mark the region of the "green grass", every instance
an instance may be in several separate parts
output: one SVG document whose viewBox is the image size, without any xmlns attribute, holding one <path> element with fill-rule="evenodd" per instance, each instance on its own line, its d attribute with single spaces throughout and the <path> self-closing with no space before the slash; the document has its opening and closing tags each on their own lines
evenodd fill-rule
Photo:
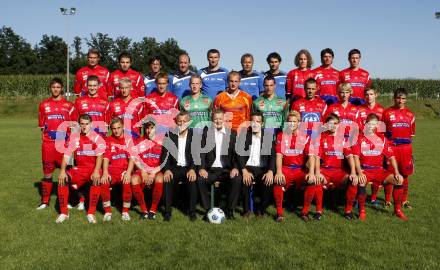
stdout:
<svg viewBox="0 0 440 270">
<path fill-rule="evenodd" d="M 367 220 L 364 224 L 358 221 L 348 222 L 338 213 L 327 210 L 322 221 L 305 224 L 294 213 L 286 213 L 286 223 L 278 224 L 269 218 L 258 220 L 254 218 L 229 221 L 222 225 L 207 224 L 201 220 L 192 223 L 178 211 L 174 211 L 172 223 L 163 223 L 161 216 L 154 222 L 140 220 L 133 210 L 132 215 L 134 220 L 126 224 L 120 221 L 120 213 L 114 213 L 114 219 L 111 224 L 102 224 L 102 214 L 97 214 L 99 225 L 87 225 L 85 213 L 71 210 L 69 222 L 59 225 L 54 223 L 57 213 L 54 207 L 55 195 L 51 197 L 51 207 L 43 211 L 34 210 L 39 203 L 38 191 L 34 186 L 41 176 L 40 151 L 40 140 L 36 119 L 1 119 L 0 124 L 0 154 L 0 261 L 1 269 L 116 269 L 120 268 L 133 269 L 141 268 L 162 269 L 225 269 L 229 268 L 248 269 L 291 269 L 295 267 L 305 269 L 439 269 L 440 230 L 438 182 L 439 120 L 425 119 L 417 121 L 417 137 L 415 144 L 416 173 L 410 180 L 410 199 L 414 206 L 414 210 L 406 211 L 409 221 L 403 222 L 393 217 L 390 212 L 367 209 Z M 274 215 L 274 208 L 269 210 Z"/>
</svg>

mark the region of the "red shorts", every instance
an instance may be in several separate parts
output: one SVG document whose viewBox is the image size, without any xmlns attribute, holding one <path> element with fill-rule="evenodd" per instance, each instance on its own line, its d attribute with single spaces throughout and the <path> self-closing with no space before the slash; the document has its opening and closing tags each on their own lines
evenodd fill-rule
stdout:
<svg viewBox="0 0 440 270">
<path fill-rule="evenodd" d="M 402 175 L 412 175 L 414 171 L 414 166 L 412 154 L 412 144 L 403 144 L 396 146 L 392 146 L 393 151 L 398 165 L 399 171 Z"/>
<path fill-rule="evenodd" d="M 367 179 L 367 183 L 370 182 L 374 182 L 379 184 L 379 185 L 383 184 L 384 180 L 390 175 L 392 175 L 392 173 L 384 169 L 366 169 L 362 172 L 366 175 Z"/>
<path fill-rule="evenodd" d="M 66 172 L 70 178 L 70 184 L 73 189 L 78 189 L 84 185 L 89 182 L 91 182 L 91 176 L 93 172 L 94 168 L 74 167 L 73 167 Z"/>
<path fill-rule="evenodd" d="M 111 184 L 113 185 L 115 184 L 119 184 L 121 181 L 122 183 L 122 178 L 124 174 L 126 171 L 126 169 L 116 168 L 110 166 L 108 170 L 111 180 Z"/>
<path fill-rule="evenodd" d="M 43 173 L 46 174 L 52 174 L 55 169 L 56 168 L 60 168 L 63 157 L 63 153 L 58 152 L 55 147 L 55 142 L 48 141 L 44 141 L 42 144 L 42 155 Z"/>
<path fill-rule="evenodd" d="M 137 170 L 132 174 L 137 176 L 140 177 L 141 181 L 141 185 L 140 183 L 142 189 L 146 188 L 144 187 L 150 188 L 154 185 L 154 181 L 151 185 L 146 185 L 143 181 L 142 183 L 142 179 L 141 170 Z M 157 174 L 156 172 L 155 177 Z"/>
<path fill-rule="evenodd" d="M 343 169 L 339 168 L 322 168 L 321 167 L 320 172 L 325 177 L 327 182 L 326 186 L 340 187 L 343 183 L 342 181 L 343 179 L 347 174 Z"/>
<path fill-rule="evenodd" d="M 299 189 L 303 184 L 305 181 L 305 177 L 306 175 L 303 169 L 299 168 L 293 169 L 283 165 L 282 169 L 282 173 L 283 173 L 285 177 L 286 183 L 283 187 L 289 188 L 293 183 L 295 187 L 295 189 Z"/>
</svg>

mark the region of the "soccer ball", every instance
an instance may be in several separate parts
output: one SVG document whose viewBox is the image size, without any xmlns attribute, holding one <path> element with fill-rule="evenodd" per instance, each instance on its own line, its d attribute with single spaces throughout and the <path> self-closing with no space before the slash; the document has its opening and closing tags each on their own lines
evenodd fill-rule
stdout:
<svg viewBox="0 0 440 270">
<path fill-rule="evenodd" d="M 222 209 L 218 208 L 212 208 L 208 211 L 207 215 L 208 221 L 211 223 L 216 224 L 220 224 L 224 223 L 225 219 L 225 214 Z"/>
</svg>

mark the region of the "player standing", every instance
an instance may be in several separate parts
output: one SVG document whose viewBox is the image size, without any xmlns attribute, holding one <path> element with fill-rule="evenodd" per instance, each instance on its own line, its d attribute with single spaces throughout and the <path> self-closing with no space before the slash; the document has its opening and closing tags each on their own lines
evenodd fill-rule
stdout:
<svg viewBox="0 0 440 270">
<path fill-rule="evenodd" d="M 365 104 L 364 93 L 365 89 L 371 86 L 371 80 L 368 71 L 364 70 L 365 69 L 360 68 L 361 52 L 357 49 L 351 49 L 348 54 L 348 60 L 350 64 L 350 67 L 340 71 L 340 83 L 350 83 L 353 90 L 353 93 L 350 99 L 350 101 L 352 104 L 357 106 Z"/>
<path fill-rule="evenodd" d="M 263 90 L 262 75 L 254 70 L 253 71 L 254 58 L 252 54 L 246 52 L 241 58 L 241 62 L 242 70 L 240 71 L 241 79 L 239 88 L 250 95 L 251 95 L 253 100 L 260 96 L 260 94 Z"/>
<path fill-rule="evenodd" d="M 282 126 L 284 122 L 284 118 L 288 110 L 288 105 L 285 99 L 276 95 L 275 88 L 276 90 L 275 78 L 271 75 L 267 75 L 264 79 L 264 93 L 253 102 L 253 112 L 262 112 L 264 119 L 264 129 L 275 129 L 275 131 L 281 130 Z"/>
<path fill-rule="evenodd" d="M 310 143 L 310 138 L 305 134 L 300 134 L 298 128 L 300 120 L 300 114 L 296 111 L 290 111 L 286 120 L 286 129 L 278 133 L 275 144 L 276 158 L 276 173 L 274 179 L 274 196 L 277 213 L 276 222 L 284 222 L 283 209 L 283 205 L 284 191 L 293 184 L 296 189 L 300 189 L 306 183 L 304 195 L 304 204 L 301 214 L 301 218 L 305 221 L 309 221 L 308 212 L 315 194 L 315 186 L 316 178 L 314 173 L 315 159 L 315 155 L 309 153 Z"/>
<path fill-rule="evenodd" d="M 61 79 L 57 78 L 53 78 L 49 84 L 49 89 L 51 93 L 51 97 L 40 103 L 39 110 L 38 125 L 42 132 L 42 154 L 43 178 L 40 184 L 41 190 L 41 203 L 37 210 L 46 209 L 48 206 L 53 185 L 52 174 L 56 167 L 60 168 L 64 154 L 57 151 L 55 145 L 57 140 L 65 141 L 67 134 L 61 131 L 57 131 L 60 124 L 61 124 L 65 121 L 71 121 L 72 119 L 73 104 L 63 98 L 63 83 Z"/>
<path fill-rule="evenodd" d="M 170 92 L 174 94 L 180 101 L 184 97 L 189 95 L 191 93 L 190 84 L 190 80 L 191 76 L 195 75 L 195 73 L 189 69 L 190 65 L 190 58 L 187 53 L 183 53 L 179 55 L 178 60 L 179 70 L 174 75 L 170 77 Z"/>
<path fill-rule="evenodd" d="M 213 100 L 216 98 L 217 94 L 223 91 L 227 88 L 228 70 L 224 68 L 219 65 L 220 56 L 220 52 L 216 49 L 210 49 L 207 53 L 208 67 L 202 68 L 198 73 L 202 79 L 202 93 L 208 96 Z"/>
<path fill-rule="evenodd" d="M 105 150 L 105 142 L 103 138 L 92 130 L 92 118 L 88 115 L 84 114 L 79 117 L 78 121 L 80 128 L 80 134 L 72 134 L 68 142 L 68 152 L 64 154 L 58 179 L 58 198 L 60 211 L 60 215 L 56 218 L 56 223 L 61 223 L 69 218 L 68 210 L 69 192 L 69 187 L 75 190 L 82 188 L 86 185 L 91 183 L 89 199 L 89 207 L 87 213 L 87 218 L 90 223 L 96 223 L 96 219 L 94 215 L 96 211 L 96 207 L 99 200 L 101 190 L 99 186 L 100 182 L 102 159 L 102 155 Z M 67 162 L 72 155 L 75 162 L 75 166 L 67 170 Z"/>
<path fill-rule="evenodd" d="M 272 52 L 267 56 L 266 60 L 269 66 L 269 70 L 264 73 L 264 77 L 271 75 L 274 77 L 275 81 L 275 90 L 276 96 L 286 99 L 286 74 L 285 72 L 280 70 L 280 66 L 282 59 L 280 55 L 276 52 Z"/>
<path fill-rule="evenodd" d="M 334 57 L 334 53 L 332 49 L 326 48 L 321 51 L 321 61 L 322 65 L 314 70 L 315 78 L 317 82 L 318 94 L 328 105 L 338 102 L 337 93 L 337 89 L 339 82 L 339 71 L 332 67 Z"/>
<path fill-rule="evenodd" d="M 214 101 L 214 108 L 223 110 L 226 116 L 230 119 L 231 124 L 230 128 L 236 132 L 239 128 L 242 123 L 250 120 L 250 114 L 252 103 L 252 98 L 250 95 L 239 89 L 240 81 L 241 78 L 239 73 L 235 71 L 231 71 L 228 75 L 228 88 L 217 96 Z M 229 116 L 227 115 L 229 112 Z"/>
<path fill-rule="evenodd" d="M 310 78 L 314 78 L 314 74 L 311 68 L 313 65 L 313 60 L 311 55 L 309 51 L 302 49 L 296 54 L 295 58 L 294 63 L 297 68 L 292 70 L 287 73 L 286 82 L 286 97 L 289 102 L 294 101 L 300 98 L 305 98 L 304 84 L 306 80 Z"/>
<path fill-rule="evenodd" d="M 407 90 L 403 88 L 399 88 L 394 91 L 394 105 L 386 110 L 383 115 L 383 120 L 386 126 L 387 134 L 386 132 L 387 138 L 392 142 L 392 148 L 396 158 L 400 171 L 404 177 L 402 201 L 404 207 L 411 208 L 411 206 L 408 200 L 408 177 L 414 173 L 414 167 L 412 155 L 412 142 L 415 135 L 415 115 L 406 107 L 406 103 L 408 94 Z"/>
<path fill-rule="evenodd" d="M 107 92 L 107 85 L 109 77 L 109 71 L 104 67 L 99 65 L 100 57 L 100 52 L 96 49 L 90 49 L 87 55 L 87 59 L 88 65 L 84 67 L 79 69 L 76 74 L 74 85 L 73 89 L 76 96 L 83 96 L 87 94 L 87 87 L 86 83 L 88 77 L 94 75 L 98 77 L 100 82 L 99 86 L 98 95 L 102 98 L 106 100 L 108 99 Z"/>
<path fill-rule="evenodd" d="M 87 77 L 87 93 L 85 96 L 79 97 L 75 100 L 75 109 L 73 113 L 73 119 L 77 120 L 80 115 L 85 114 L 89 115 L 94 123 L 94 130 L 104 136 L 107 134 L 106 115 L 108 108 L 109 104 L 107 100 L 103 99 L 98 95 L 99 83 L 99 78 L 94 75 Z"/>
<path fill-rule="evenodd" d="M 201 94 L 202 78 L 198 75 L 191 75 L 190 82 L 191 94 L 183 98 L 180 102 L 180 109 L 189 113 L 191 120 L 190 128 L 202 128 L 210 124 L 211 114 L 212 109 L 213 105 L 212 99 L 208 96 Z"/>
<path fill-rule="evenodd" d="M 119 53 L 118 59 L 119 69 L 111 73 L 108 81 L 108 85 L 107 90 L 108 96 L 114 99 L 121 97 L 121 92 L 119 88 L 120 80 L 123 78 L 127 78 L 131 80 L 133 88 L 130 95 L 134 98 L 145 96 L 145 87 L 143 78 L 141 74 L 135 70 L 131 69 L 132 62 L 132 58 L 130 54 L 126 52 Z"/>
</svg>

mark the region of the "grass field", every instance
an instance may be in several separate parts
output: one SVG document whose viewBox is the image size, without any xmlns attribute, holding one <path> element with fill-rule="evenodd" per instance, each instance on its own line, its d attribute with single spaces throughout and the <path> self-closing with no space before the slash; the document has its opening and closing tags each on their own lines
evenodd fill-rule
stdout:
<svg viewBox="0 0 440 270">
<path fill-rule="evenodd" d="M 70 219 L 66 224 L 57 225 L 54 221 L 57 215 L 54 205 L 57 196 L 52 196 L 50 209 L 38 212 L 34 209 L 39 205 L 38 191 L 34 186 L 41 176 L 39 131 L 36 127 L 36 120 L 27 117 L 35 107 L 35 102 L 22 110 L 21 119 L 7 119 L 4 106 L 0 111 L 0 154 L 0 269 L 138 269 L 215 269 L 291 269 L 296 267 L 306 269 L 440 269 L 440 263 L 440 221 L 438 209 L 440 202 L 438 183 L 439 179 L 440 121 L 429 117 L 418 120 L 415 146 L 416 173 L 410 180 L 410 199 L 414 207 L 412 211 L 406 211 L 409 221 L 403 223 L 388 212 L 367 208 L 367 222 L 348 222 L 338 213 L 327 209 L 321 222 L 304 223 L 293 213 L 286 213 L 286 223 L 278 224 L 271 219 L 239 218 L 219 226 L 205 223 L 200 219 L 192 224 L 181 212 L 174 211 L 172 223 L 163 223 L 161 216 L 154 222 L 142 220 L 132 211 L 133 220 L 127 224 L 120 221 L 120 213 L 115 213 L 111 224 L 102 224 L 102 214 L 97 214 L 99 224 L 91 225 L 86 222 L 85 212 L 70 211 Z M 270 211 L 273 215 L 275 210 L 271 207 Z"/>
</svg>

